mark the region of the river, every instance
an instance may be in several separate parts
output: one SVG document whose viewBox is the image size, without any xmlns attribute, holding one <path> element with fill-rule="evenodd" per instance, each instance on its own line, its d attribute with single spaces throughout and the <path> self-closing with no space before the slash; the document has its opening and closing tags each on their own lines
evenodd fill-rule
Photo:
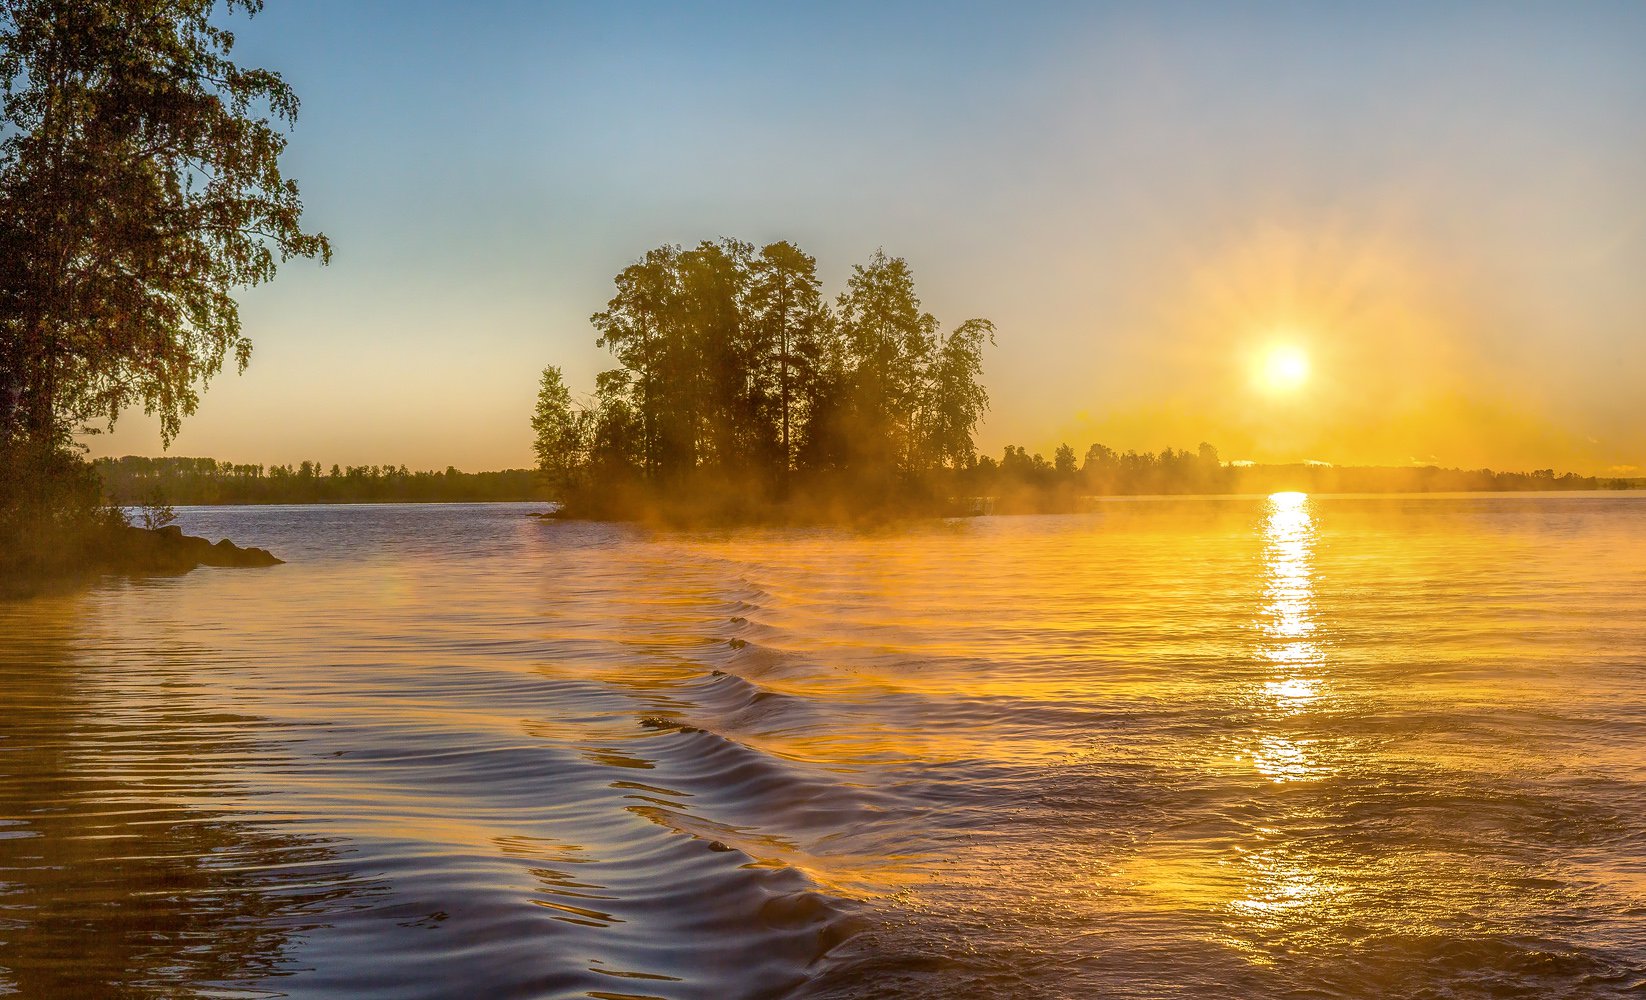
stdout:
<svg viewBox="0 0 1646 1000">
<path fill-rule="evenodd" d="M 26 997 L 593 998 L 1150 997 L 1638 997 L 1646 990 L 1646 496 L 1615 494 L 1114 499 L 1076 516 L 971 518 L 875 532 L 772 528 L 689 534 L 528 518 L 529 504 L 185 508 L 185 531 L 273 549 L 286 566 L 105 582 L 0 608 L 0 991 Z"/>
</svg>

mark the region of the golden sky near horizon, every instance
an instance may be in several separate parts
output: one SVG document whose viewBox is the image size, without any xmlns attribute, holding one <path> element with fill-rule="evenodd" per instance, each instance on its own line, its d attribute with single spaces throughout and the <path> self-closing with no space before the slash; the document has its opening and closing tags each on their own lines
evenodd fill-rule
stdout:
<svg viewBox="0 0 1646 1000">
<path fill-rule="evenodd" d="M 500 468 L 530 464 L 528 414 L 540 368 L 559 363 L 579 390 L 608 362 L 586 320 L 609 297 L 612 275 L 653 245 L 729 235 L 758 242 L 788 238 L 817 256 L 829 292 L 878 245 L 911 261 L 925 304 L 948 326 L 986 315 L 1001 329 L 984 371 L 994 406 L 977 439 L 988 453 L 1014 442 L 1048 454 L 1059 443 L 1153 450 L 1213 442 L 1226 459 L 1631 472 L 1646 465 L 1646 113 L 1646 10 L 1626 5 L 1589 7 L 1581 19 L 1550 10 L 1392 8 L 1383 16 L 1326 8 L 1025 9 L 988 15 L 909 6 L 856 14 L 613 12 L 597 6 L 492 10 L 458 26 L 407 18 L 380 36 L 366 31 L 375 13 L 293 1 L 241 27 L 241 58 L 283 70 L 305 101 L 287 165 L 303 187 L 309 220 L 337 243 L 333 267 L 291 264 L 273 284 L 241 297 L 255 359 L 245 376 L 221 375 L 169 453 L 248 461 Z M 161 453 L 153 423 L 136 414 L 90 444 L 95 454 Z M 1278 350 L 1307 372 L 1284 387 L 1254 374 Z M 427 80 L 409 68 L 440 52 L 450 71 Z M 805 53 L 776 43 L 800 32 L 813 40 Z"/>
</svg>

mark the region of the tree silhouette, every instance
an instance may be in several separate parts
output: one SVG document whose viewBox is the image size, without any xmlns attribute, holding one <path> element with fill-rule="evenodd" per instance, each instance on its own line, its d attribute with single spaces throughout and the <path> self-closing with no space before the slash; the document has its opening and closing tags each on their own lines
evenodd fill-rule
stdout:
<svg viewBox="0 0 1646 1000">
<path fill-rule="evenodd" d="M 969 467 L 976 458 L 972 435 L 988 406 L 988 394 L 981 382 L 983 345 L 994 343 L 994 326 L 989 320 L 971 319 L 962 324 L 941 341 L 932 357 L 927 397 L 923 406 L 928 457 L 933 465 L 957 469 Z"/>
<path fill-rule="evenodd" d="M 534 434 L 534 451 L 539 469 L 553 485 L 563 487 L 571 482 L 574 471 L 581 463 L 584 437 L 578 413 L 574 412 L 569 392 L 558 367 L 548 366 L 541 374 L 539 391 L 531 423 Z"/>
<path fill-rule="evenodd" d="M 813 376 L 826 314 L 816 273 L 816 259 L 786 241 L 765 245 L 756 261 L 752 295 L 754 322 L 776 362 L 776 391 L 782 471 L 785 477 L 795 464 L 800 418 L 800 384 Z"/>
<path fill-rule="evenodd" d="M 861 472 L 879 474 L 917 464 L 920 444 L 919 409 L 926 394 L 923 373 L 936 341 L 937 321 L 931 314 L 922 312 L 907 262 L 878 249 L 866 264 L 855 266 L 837 305 L 839 320 L 851 360 L 849 369 L 852 460 Z"/>
<path fill-rule="evenodd" d="M 744 497 L 787 496 L 792 475 L 802 475 L 813 490 L 827 477 L 862 494 L 919 493 L 933 470 L 969 468 L 976 456 L 971 437 L 989 402 L 981 380 L 983 346 L 994 341 L 994 326 L 985 319 L 970 319 L 942 338 L 936 318 L 922 311 L 907 262 L 879 251 L 853 272 L 832 307 L 822 295 L 814 258 L 787 241 L 755 248 L 740 240 L 703 241 L 688 251 L 672 245 L 656 248 L 615 276 L 615 295 L 590 321 L 621 367 L 598 377 L 595 403 L 584 413 L 591 441 L 585 463 L 590 493 L 608 492 L 615 481 L 646 483 L 656 496 L 733 491 Z"/>
<path fill-rule="evenodd" d="M 298 100 L 278 73 L 241 67 L 229 58 L 235 37 L 212 22 L 216 0 L 3 0 L 0 71 L 6 85 L 0 115 L 9 134 L 0 145 L 0 376 L 6 380 L 0 419 L 38 440 L 97 417 L 112 423 L 124 407 L 137 404 L 159 417 L 163 439 L 169 442 L 197 406 L 199 390 L 231 357 L 243 370 L 252 347 L 241 331 L 233 291 L 271 279 L 279 263 L 294 256 L 330 259 L 327 238 L 301 230 L 298 188 L 280 172 L 285 127 L 297 116 Z M 238 0 L 227 5 L 255 15 L 261 0 Z"/>
</svg>

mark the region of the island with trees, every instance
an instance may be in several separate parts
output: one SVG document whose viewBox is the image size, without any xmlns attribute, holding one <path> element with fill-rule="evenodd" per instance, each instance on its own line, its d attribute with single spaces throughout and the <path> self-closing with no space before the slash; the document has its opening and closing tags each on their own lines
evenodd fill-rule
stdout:
<svg viewBox="0 0 1646 1000">
<path fill-rule="evenodd" d="M 539 466 L 568 515 L 626 518 L 661 512 L 668 520 L 754 519 L 775 511 L 836 516 L 888 511 L 939 512 L 951 501 L 939 488 L 945 477 L 974 463 L 973 433 L 989 402 L 981 381 L 983 348 L 995 338 L 991 321 L 973 317 L 947 330 L 921 306 L 907 261 L 878 251 L 852 270 L 844 291 L 831 302 L 822 295 L 815 258 L 787 241 L 761 247 L 731 239 L 655 248 L 617 275 L 615 295 L 591 322 L 619 365 L 598 375 L 592 397 L 577 405 L 559 367 L 545 368 L 531 423 Z"/>
</svg>

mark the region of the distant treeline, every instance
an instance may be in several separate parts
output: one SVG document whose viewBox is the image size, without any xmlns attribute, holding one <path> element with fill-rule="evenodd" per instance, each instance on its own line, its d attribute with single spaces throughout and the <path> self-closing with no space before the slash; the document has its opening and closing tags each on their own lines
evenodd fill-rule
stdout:
<svg viewBox="0 0 1646 1000">
<path fill-rule="evenodd" d="M 1547 469 L 1524 473 L 1418 467 L 1340 467 L 1314 464 L 1224 465 L 1214 447 L 1203 443 L 1196 451 L 1167 449 L 1158 453 L 1119 452 L 1093 444 L 1080 460 L 1067 444 L 1055 450 L 1052 459 L 1008 445 L 1000 459 L 982 455 L 968 468 L 946 471 L 930 483 L 941 488 L 938 508 L 961 513 L 983 509 L 1000 512 L 1076 509 L 1084 497 L 1163 494 L 1254 494 L 1288 490 L 1322 493 L 1451 492 L 1646 489 L 1646 479 L 1581 476 Z M 548 500 L 555 497 L 539 473 L 531 470 L 467 473 L 456 470 L 411 472 L 404 466 L 322 466 L 315 462 L 270 466 L 224 462 L 201 458 L 100 458 L 94 463 L 109 501 L 121 505 L 394 502 L 460 502 Z"/>
<path fill-rule="evenodd" d="M 410 471 L 404 466 L 323 466 L 309 460 L 296 465 L 239 464 L 204 458 L 127 456 L 97 459 L 93 465 L 102 480 L 106 497 L 115 504 L 130 506 L 149 503 L 178 505 L 211 504 L 505 501 L 543 499 L 540 476 L 531 470 L 465 473 L 449 466 L 445 471 Z"/>
<path fill-rule="evenodd" d="M 1027 499 L 1041 495 L 1116 495 L 1229 492 L 1234 485 L 1233 470 L 1223 464 L 1216 447 L 1202 442 L 1195 451 L 1166 449 L 1158 453 L 1128 451 L 1121 453 L 1101 444 L 1092 444 L 1081 459 L 1067 443 L 1057 448 L 1050 462 L 1040 453 L 1030 455 L 1023 447 L 1007 445 L 999 461 L 987 455 L 978 457 L 972 465 L 954 472 L 954 490 L 967 495 Z"/>
<path fill-rule="evenodd" d="M 1421 467 L 1342 467 L 1313 463 L 1264 465 L 1223 463 L 1216 448 L 1203 442 L 1195 451 L 1167 449 L 1157 454 L 1115 451 L 1101 444 L 1092 445 L 1081 459 L 1066 443 L 1055 450 L 1053 460 L 1008 445 L 1001 460 L 982 455 L 973 466 L 953 473 L 954 495 L 990 501 L 985 508 L 997 511 L 1074 509 L 1085 496 L 1180 494 L 1259 494 L 1287 490 L 1321 493 L 1393 493 L 1629 489 L 1646 488 L 1646 479 L 1582 476 L 1545 469 L 1527 473 Z"/>
<path fill-rule="evenodd" d="M 1582 476 L 1568 472 L 1557 475 L 1552 468 L 1527 472 L 1500 472 L 1487 469 L 1470 470 L 1434 467 L 1345 467 L 1305 464 L 1301 465 L 1257 465 L 1232 468 L 1235 493 L 1263 493 L 1285 490 L 1325 493 L 1547 491 L 1578 490 L 1625 490 L 1646 488 L 1646 479 L 1636 478 Z"/>
</svg>

